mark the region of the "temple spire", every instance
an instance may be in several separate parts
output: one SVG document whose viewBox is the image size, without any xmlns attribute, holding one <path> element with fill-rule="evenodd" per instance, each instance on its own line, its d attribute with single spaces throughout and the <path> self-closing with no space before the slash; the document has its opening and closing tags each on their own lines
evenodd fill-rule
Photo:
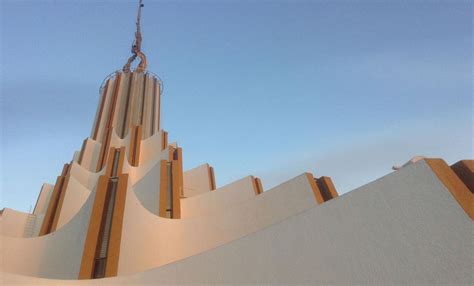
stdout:
<svg viewBox="0 0 474 286">
<path fill-rule="evenodd" d="M 147 62 L 145 54 L 141 50 L 141 45 L 142 39 L 140 22 L 141 20 L 141 10 L 144 5 L 141 0 L 139 0 L 138 10 L 137 15 L 136 26 L 135 39 L 133 43 L 131 48 L 132 56 L 130 56 L 126 64 L 124 65 L 123 70 L 125 72 L 131 72 L 131 65 L 134 60 L 138 57 L 140 58 L 140 62 L 137 67 L 135 71 L 138 72 L 142 72 L 146 70 L 147 66 Z"/>
</svg>

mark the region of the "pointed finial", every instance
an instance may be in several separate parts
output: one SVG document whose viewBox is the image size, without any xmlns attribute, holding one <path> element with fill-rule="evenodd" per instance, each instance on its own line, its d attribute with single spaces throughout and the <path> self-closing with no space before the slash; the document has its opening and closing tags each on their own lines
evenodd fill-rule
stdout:
<svg viewBox="0 0 474 286">
<path fill-rule="evenodd" d="M 135 39 L 132 45 L 132 46 L 131 50 L 132 54 L 123 68 L 124 73 L 125 72 L 131 72 L 130 68 L 132 63 L 137 57 L 138 56 L 139 57 L 141 61 L 140 62 L 135 70 L 137 72 L 141 72 L 145 71 L 147 66 L 147 62 L 145 54 L 141 51 L 141 45 L 142 39 L 140 22 L 141 20 L 141 8 L 145 6 L 144 5 L 141 0 L 139 0 L 139 3 L 137 15 L 136 26 Z"/>
</svg>

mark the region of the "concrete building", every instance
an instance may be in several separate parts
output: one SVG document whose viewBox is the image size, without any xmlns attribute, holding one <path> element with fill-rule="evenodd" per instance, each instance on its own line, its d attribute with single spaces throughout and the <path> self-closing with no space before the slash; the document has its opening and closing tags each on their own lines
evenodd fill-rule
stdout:
<svg viewBox="0 0 474 286">
<path fill-rule="evenodd" d="M 147 70 L 146 56 L 141 52 L 140 5 L 137 21 L 137 31 L 131 57 L 123 69 L 108 76 L 100 90 L 100 101 L 91 133 L 58 177 L 54 185 L 43 184 L 32 214 L 5 208 L 0 212 L 1 281 L 6 284 L 68 285 L 189 284 L 434 284 L 473 284 L 474 160 L 463 160 L 449 167 L 442 159 L 418 158 L 388 175 L 339 197 L 330 178 L 305 173 L 264 192 L 260 178 L 249 176 L 221 187 L 216 187 L 213 168 L 207 164 L 183 171 L 183 150 L 175 143 L 169 143 L 167 132 L 160 127 L 160 101 L 162 86 L 159 78 Z M 141 61 L 134 70 L 131 65 L 137 57 Z"/>
</svg>

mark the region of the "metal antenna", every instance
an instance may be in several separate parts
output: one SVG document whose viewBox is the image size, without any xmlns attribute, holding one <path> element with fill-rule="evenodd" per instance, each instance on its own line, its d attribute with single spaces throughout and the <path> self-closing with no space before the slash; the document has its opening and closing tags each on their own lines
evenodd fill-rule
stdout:
<svg viewBox="0 0 474 286">
<path fill-rule="evenodd" d="M 124 66 L 123 69 L 124 72 L 131 72 L 131 65 L 134 60 L 138 57 L 140 58 L 140 62 L 134 71 L 139 72 L 144 72 L 147 66 L 147 62 L 145 54 L 141 50 L 141 45 L 142 39 L 140 22 L 141 20 L 141 9 L 144 5 L 141 0 L 139 0 L 139 3 L 137 15 L 136 26 L 135 39 L 133 43 L 131 48 L 132 56 L 130 56 L 127 62 Z"/>
</svg>

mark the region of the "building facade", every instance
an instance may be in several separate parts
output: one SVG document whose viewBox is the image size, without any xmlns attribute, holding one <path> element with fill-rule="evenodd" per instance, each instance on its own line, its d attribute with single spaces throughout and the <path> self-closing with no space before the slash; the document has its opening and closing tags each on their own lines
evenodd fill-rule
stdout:
<svg viewBox="0 0 474 286">
<path fill-rule="evenodd" d="M 356 190 L 339 197 L 330 177 L 304 173 L 265 192 L 259 177 L 249 176 L 221 187 L 216 187 L 213 168 L 207 164 L 183 171 L 183 149 L 176 143 L 168 143 L 168 133 L 160 127 L 160 104 L 162 85 L 158 77 L 147 70 L 146 56 L 141 52 L 140 3 L 132 55 L 123 69 L 108 76 L 100 89 L 100 99 L 90 137 L 85 139 L 81 148 L 65 166 L 54 184 L 43 184 L 32 214 L 5 208 L 0 215 L 1 280 L 6 283 L 41 284 L 47 285 L 159 283 L 216 284 L 348 284 L 427 283 L 472 284 L 474 199 L 474 161 L 465 159 L 449 167 L 443 160 L 423 158 Z M 140 62 L 134 70 L 130 65 L 138 58 Z"/>
</svg>

